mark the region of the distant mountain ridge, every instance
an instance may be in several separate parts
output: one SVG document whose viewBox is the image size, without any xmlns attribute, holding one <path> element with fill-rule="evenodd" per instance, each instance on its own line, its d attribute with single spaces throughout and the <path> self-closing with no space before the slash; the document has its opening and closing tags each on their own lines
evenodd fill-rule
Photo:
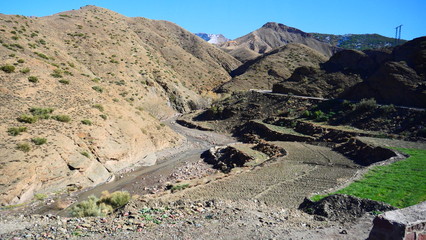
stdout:
<svg viewBox="0 0 426 240">
<path fill-rule="evenodd" d="M 195 35 L 196 35 L 208 42 L 212 44 L 216 44 L 216 45 L 225 43 L 226 42 L 230 41 L 230 39 L 226 38 L 224 35 L 220 34 L 215 34 L 199 33 L 195 33 Z"/>
<path fill-rule="evenodd" d="M 253 59 L 276 48 L 283 46 L 290 43 L 299 43 L 316 50 L 328 57 L 329 57 L 340 49 L 327 43 L 317 40 L 310 34 L 296 28 L 290 27 L 280 23 L 268 22 L 258 29 L 237 39 L 225 43 L 219 46 L 226 52 L 227 52 L 239 60 L 243 62 Z"/>
<path fill-rule="evenodd" d="M 357 50 L 376 49 L 395 46 L 395 39 L 387 37 L 377 34 L 355 34 L 335 35 L 331 34 L 311 33 L 311 36 L 318 40 L 340 48 Z M 400 45 L 408 41 L 405 40 L 400 40 Z"/>
</svg>

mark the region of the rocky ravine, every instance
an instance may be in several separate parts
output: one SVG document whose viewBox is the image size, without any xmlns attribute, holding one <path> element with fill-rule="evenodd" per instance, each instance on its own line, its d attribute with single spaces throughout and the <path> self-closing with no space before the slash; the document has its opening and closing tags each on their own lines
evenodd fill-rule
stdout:
<svg viewBox="0 0 426 240">
<path fill-rule="evenodd" d="M 0 204 L 19 204 L 29 200 L 37 193 L 47 194 L 96 185 L 109 179 L 113 173 L 136 163 L 153 164 L 156 158 L 149 157 L 155 152 L 181 143 L 183 138 L 157 120 L 170 117 L 178 111 L 183 112 L 208 105 L 211 90 L 230 78 L 228 72 L 240 65 L 239 61 L 173 23 L 142 18 L 129 18 L 109 10 L 93 6 L 87 6 L 80 9 L 39 18 L 35 17 L 0 15 L 1 34 L 0 59 L 0 138 L 5 139 L 0 145 Z"/>
</svg>

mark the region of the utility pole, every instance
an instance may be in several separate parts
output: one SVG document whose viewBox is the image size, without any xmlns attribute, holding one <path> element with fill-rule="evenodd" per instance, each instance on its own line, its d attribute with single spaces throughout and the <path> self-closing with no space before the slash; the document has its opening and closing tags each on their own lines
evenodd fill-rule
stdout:
<svg viewBox="0 0 426 240">
<path fill-rule="evenodd" d="M 397 45 L 399 45 L 401 37 L 401 30 L 403 25 L 400 25 L 395 28 L 396 29 L 395 36 L 395 45 L 394 43 L 395 47 Z"/>
</svg>

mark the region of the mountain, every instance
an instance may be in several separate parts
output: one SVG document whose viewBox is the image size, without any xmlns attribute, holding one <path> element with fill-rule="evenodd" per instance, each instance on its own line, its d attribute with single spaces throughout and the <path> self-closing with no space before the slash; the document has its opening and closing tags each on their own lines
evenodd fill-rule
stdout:
<svg viewBox="0 0 426 240">
<path fill-rule="evenodd" d="M 272 22 L 268 22 L 260 28 L 246 35 L 229 42 L 224 43 L 220 47 L 233 56 L 243 62 L 253 59 L 278 47 L 280 47 L 289 43 L 298 43 L 303 44 L 318 51 L 328 57 L 329 57 L 339 50 L 338 48 L 317 40 L 310 34 L 294 28 L 278 23 Z"/>
<path fill-rule="evenodd" d="M 208 42 L 212 44 L 218 45 L 229 41 L 231 40 L 227 38 L 221 34 L 215 34 L 199 33 L 195 33 L 195 35 L 196 35 Z"/>
<path fill-rule="evenodd" d="M 407 42 L 404 44 L 393 49 L 367 50 L 363 52 L 354 50 L 345 50 L 335 54 L 319 68 L 303 67 L 296 69 L 291 77 L 273 86 L 273 91 L 280 93 L 291 93 L 297 95 L 355 100 L 374 98 L 378 103 L 399 105 L 426 108 L 426 37 L 422 37 Z"/>
<path fill-rule="evenodd" d="M 250 60 L 246 62 L 238 68 L 231 72 L 232 80 L 221 85 L 217 90 L 219 92 L 225 92 L 246 91 L 250 89 L 271 89 L 274 84 L 279 82 L 286 78 L 289 78 L 295 69 L 302 66 L 319 67 L 319 64 L 325 62 L 328 58 L 324 55 L 313 49 L 302 44 L 294 43 L 290 43 L 264 54 L 253 60 Z"/>
<path fill-rule="evenodd" d="M 320 41 L 325 42 L 337 47 L 345 49 L 361 50 L 372 49 L 376 49 L 388 47 L 391 47 L 395 45 L 395 39 L 382 36 L 378 34 L 354 34 L 336 35 L 330 34 L 310 33 L 314 38 Z M 400 40 L 400 44 L 406 43 L 406 40 Z"/>
<path fill-rule="evenodd" d="M 205 96 L 213 89 L 232 78 L 228 74 L 240 65 L 239 61 L 191 33 L 170 22 L 152 20 L 144 18 L 129 18 L 109 10 L 93 6 L 87 6 L 77 10 L 69 11 L 45 17 L 30 17 L 0 14 L 0 115 L 0 138 L 4 140 L 0 144 L 0 204 L 18 204 L 29 200 L 37 193 L 65 192 L 70 189 L 83 188 L 103 183 L 115 173 L 137 164 L 152 164 L 156 162 L 155 151 L 182 144 L 183 138 L 158 120 L 172 117 L 178 112 L 185 112 L 205 106 L 210 102 Z"/>
</svg>

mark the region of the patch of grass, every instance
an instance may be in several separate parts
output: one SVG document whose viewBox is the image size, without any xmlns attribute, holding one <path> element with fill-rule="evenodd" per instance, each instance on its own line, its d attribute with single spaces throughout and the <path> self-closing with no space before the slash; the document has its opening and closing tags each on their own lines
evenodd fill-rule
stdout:
<svg viewBox="0 0 426 240">
<path fill-rule="evenodd" d="M 39 118 L 40 119 L 48 119 L 50 118 L 50 114 L 53 113 L 54 109 L 52 108 L 45 108 L 33 107 L 29 109 L 29 110 L 33 116 L 35 116 Z"/>
<path fill-rule="evenodd" d="M 55 78 L 61 78 L 63 77 L 62 72 L 62 70 L 60 69 L 56 69 L 52 72 L 54 73 L 51 73 L 51 76 Z"/>
<path fill-rule="evenodd" d="M 67 85 L 71 82 L 70 81 L 66 79 L 62 79 L 58 81 L 60 82 L 59 83 Z"/>
<path fill-rule="evenodd" d="M 101 112 L 105 111 L 104 110 L 104 107 L 100 104 L 94 104 L 92 107 L 97 109 Z"/>
<path fill-rule="evenodd" d="M 92 125 L 92 122 L 90 120 L 86 119 L 85 119 L 81 121 L 82 124 L 87 125 Z"/>
<path fill-rule="evenodd" d="M 88 158 L 90 158 L 90 157 L 89 153 L 84 151 L 85 152 L 80 152 L 81 154 L 82 155 Z"/>
<path fill-rule="evenodd" d="M 31 150 L 31 146 L 27 143 L 18 143 L 16 147 L 16 149 L 24 152 L 29 152 Z"/>
<path fill-rule="evenodd" d="M 15 71 L 15 67 L 12 65 L 4 65 L 0 67 L 0 69 L 6 73 L 11 73 Z"/>
<path fill-rule="evenodd" d="M 410 157 L 386 166 L 377 166 L 373 168 L 360 180 L 356 181 L 347 187 L 336 192 L 340 194 L 346 194 L 355 196 L 384 202 L 396 207 L 402 208 L 414 205 L 420 202 L 426 201 L 426 173 L 426 150 L 414 149 L 396 149 L 410 155 Z M 311 199 L 321 199 L 321 196 L 316 196 Z"/>
<path fill-rule="evenodd" d="M 93 195 L 88 198 L 88 200 L 79 203 L 71 209 L 71 215 L 75 217 L 100 216 L 105 216 L 111 213 L 115 210 L 120 208 L 126 205 L 130 201 L 131 197 L 128 192 L 124 192 L 118 191 L 111 194 L 107 191 L 102 193 L 102 197 L 99 199 Z"/>
<path fill-rule="evenodd" d="M 93 86 L 92 89 L 100 93 L 104 93 L 102 92 L 104 91 L 102 87 L 98 86 Z"/>
<path fill-rule="evenodd" d="M 20 116 L 16 119 L 20 122 L 25 123 L 31 123 L 29 124 L 35 123 L 38 119 L 38 117 L 37 116 L 27 115 L 28 114 L 24 114 Z"/>
<path fill-rule="evenodd" d="M 12 127 L 7 130 L 7 131 L 10 136 L 16 136 L 23 132 L 26 132 L 27 131 L 27 127 Z"/>
<path fill-rule="evenodd" d="M 41 193 L 36 193 L 38 194 L 34 194 L 34 197 L 35 199 L 40 201 L 45 199 L 49 196 L 47 194 Z"/>
<path fill-rule="evenodd" d="M 52 116 L 52 119 L 62 122 L 70 122 L 71 120 L 71 118 L 67 115 L 54 115 L 56 116 Z"/>
<path fill-rule="evenodd" d="M 29 71 L 31 70 L 27 67 L 20 70 L 20 72 L 24 74 L 31 72 Z"/>
<path fill-rule="evenodd" d="M 37 83 L 38 81 L 38 77 L 34 76 L 29 76 L 28 79 L 29 82 Z"/>
<path fill-rule="evenodd" d="M 166 187 L 172 191 L 170 192 L 173 192 L 183 190 L 189 187 L 189 184 L 179 184 L 175 185 L 170 185 Z"/>
<path fill-rule="evenodd" d="M 39 137 L 35 137 L 30 140 L 36 145 L 42 145 L 46 143 L 48 141 L 46 140 L 48 139 Z"/>
</svg>

